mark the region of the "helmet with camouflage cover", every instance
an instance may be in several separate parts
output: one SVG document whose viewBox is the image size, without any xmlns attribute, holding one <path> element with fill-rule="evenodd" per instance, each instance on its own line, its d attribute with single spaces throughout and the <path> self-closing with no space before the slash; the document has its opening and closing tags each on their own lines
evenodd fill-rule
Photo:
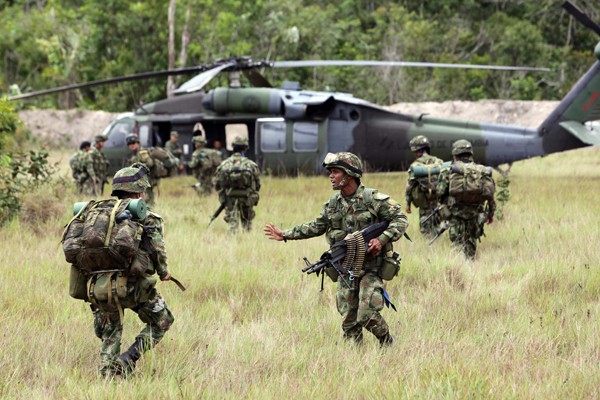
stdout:
<svg viewBox="0 0 600 400">
<path fill-rule="evenodd" d="M 411 151 L 415 152 L 421 150 L 421 149 L 430 148 L 431 146 L 429 141 L 428 138 L 422 135 L 419 135 L 410 140 L 409 145 L 411 149 Z"/>
<path fill-rule="evenodd" d="M 150 172 L 144 164 L 140 163 L 134 163 L 129 167 L 123 168 L 115 173 L 112 183 L 112 196 L 118 196 L 119 192 L 136 193 L 140 193 L 144 192 L 151 187 L 148 178 Z"/>
<path fill-rule="evenodd" d="M 234 146 L 244 147 L 248 147 L 249 146 L 248 139 L 240 136 L 236 136 L 233 141 L 232 144 Z"/>
<path fill-rule="evenodd" d="M 205 145 L 207 144 L 207 140 L 202 136 L 198 135 L 192 138 L 193 143 L 196 144 L 200 144 Z"/>
<path fill-rule="evenodd" d="M 337 153 L 328 153 L 325 158 L 322 165 L 327 169 L 336 168 L 342 169 L 344 171 L 350 176 L 357 178 L 361 177 L 363 172 L 363 168 L 362 163 L 358 156 L 352 153 L 348 152 L 339 152 Z"/>
<path fill-rule="evenodd" d="M 454 156 L 462 154 L 468 154 L 473 155 L 473 153 L 472 144 L 468 141 L 463 139 L 455 141 L 452 145 L 452 155 Z"/>
</svg>

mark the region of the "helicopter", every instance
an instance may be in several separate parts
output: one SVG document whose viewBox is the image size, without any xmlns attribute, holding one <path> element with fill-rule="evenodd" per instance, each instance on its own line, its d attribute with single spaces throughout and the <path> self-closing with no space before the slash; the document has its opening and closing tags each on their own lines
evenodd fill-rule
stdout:
<svg viewBox="0 0 600 400">
<path fill-rule="evenodd" d="M 104 131 L 107 140 L 103 150 L 111 163 L 111 173 L 124 166 L 129 154 L 125 141 L 126 136 L 133 132 L 137 134 L 143 147 L 164 146 L 172 131 L 178 131 L 184 161 L 189 160 L 193 151 L 192 138 L 200 130 L 208 142 L 230 143 L 235 136 L 248 137 L 250 146 L 246 155 L 254 159 L 262 170 L 281 175 L 323 172 L 322 161 L 328 152 L 350 151 L 360 156 L 369 171 L 406 170 L 414 158 L 408 142 L 417 135 L 426 135 L 432 143 L 431 154 L 444 159 L 451 159 L 451 145 L 457 139 L 467 139 L 472 143 L 475 157 L 479 162 L 494 167 L 533 157 L 594 145 L 600 145 L 600 134 L 590 122 L 600 119 L 600 42 L 593 52 L 597 60 L 537 129 L 514 126 L 439 118 L 427 115 L 411 115 L 394 112 L 346 93 L 311 91 L 301 90 L 298 83 L 288 82 L 275 89 L 258 70 L 269 68 L 313 67 L 318 66 L 405 66 L 513 70 L 548 70 L 541 68 L 385 61 L 312 60 L 304 61 L 255 61 L 248 57 L 232 57 L 193 67 L 145 73 L 72 85 L 11 97 L 15 100 L 56 92 L 123 81 L 201 72 L 175 90 L 173 97 L 146 104 L 112 122 Z M 582 23 L 600 35 L 600 27 L 568 1 L 562 6 Z M 204 87 L 220 73 L 229 73 L 230 85 L 205 92 Z M 242 73 L 254 87 L 242 87 L 241 82 Z"/>
</svg>

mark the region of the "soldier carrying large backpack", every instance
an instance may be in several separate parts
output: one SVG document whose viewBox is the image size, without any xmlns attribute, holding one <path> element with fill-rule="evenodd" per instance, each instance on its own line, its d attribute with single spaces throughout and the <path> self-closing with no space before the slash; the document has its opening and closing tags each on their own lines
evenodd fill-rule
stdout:
<svg viewBox="0 0 600 400">
<path fill-rule="evenodd" d="M 408 171 L 409 175 L 405 192 L 406 202 L 406 213 L 411 213 L 411 203 L 419 208 L 420 226 L 420 231 L 423 235 L 433 237 L 436 233 L 436 228 L 441 221 L 437 214 L 432 217 L 427 219 L 427 217 L 433 213 L 438 201 L 437 200 L 436 190 L 439 174 L 444 161 L 434 156 L 430 155 L 431 148 L 429 140 L 424 135 L 418 135 L 412 139 L 409 143 L 411 149 L 417 158 L 411 165 Z"/>
<path fill-rule="evenodd" d="M 259 191 L 261 186 L 260 179 L 260 172 L 258 166 L 251 160 L 246 157 L 244 153 L 248 148 L 248 140 L 241 137 L 236 137 L 233 142 L 233 148 L 234 154 L 222 162 L 217 169 L 215 179 L 215 187 L 219 194 L 219 201 L 226 211 L 225 220 L 229 225 L 230 232 L 235 233 L 238 228 L 239 220 L 241 220 L 242 225 L 245 230 L 250 230 L 255 214 L 253 207 L 257 205 L 259 200 Z"/>
<path fill-rule="evenodd" d="M 163 222 L 160 216 L 146 209 L 143 196 L 149 186 L 148 177 L 149 171 L 144 165 L 136 164 L 120 170 L 113 177 L 112 195 L 119 198 L 76 204 L 74 217 L 65 228 L 62 241 L 66 261 L 71 263 L 70 296 L 90 303 L 94 316 L 94 328 L 96 336 L 102 340 L 100 373 L 104 376 L 126 375 L 132 372 L 142 353 L 154 347 L 162 338 L 173 322 L 174 318 L 165 301 L 155 288 L 157 279 L 152 275 L 157 274 L 161 281 L 175 280 L 169 272 L 163 237 Z M 146 324 L 129 349 L 120 356 L 123 314 L 125 309 L 131 309 Z"/>
<path fill-rule="evenodd" d="M 494 200 L 495 184 L 492 175 L 492 168 L 474 163 L 472 144 L 466 140 L 457 140 L 452 146 L 453 163 L 448 167 L 443 168 L 440 174 L 437 189 L 438 200 L 445 206 L 444 212 L 449 223 L 449 232 L 450 240 L 457 246 L 461 248 L 467 258 L 474 258 L 476 254 L 477 242 L 484 233 L 484 223 L 493 223 L 493 217 L 496 205 Z"/>
</svg>

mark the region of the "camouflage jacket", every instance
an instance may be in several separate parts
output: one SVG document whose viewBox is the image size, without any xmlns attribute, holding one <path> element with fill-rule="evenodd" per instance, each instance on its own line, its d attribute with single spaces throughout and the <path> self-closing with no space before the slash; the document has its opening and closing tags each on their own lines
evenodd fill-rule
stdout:
<svg viewBox="0 0 600 400">
<path fill-rule="evenodd" d="M 157 162 L 151 157 L 148 149 L 140 147 L 137 152 L 131 153 L 131 155 L 127 162 L 127 165 L 131 165 L 137 162 L 144 164 L 150 171 L 150 182 L 153 187 L 160 179 L 157 175 L 156 169 L 157 167 Z"/>
<path fill-rule="evenodd" d="M 181 146 L 177 143 L 175 143 L 170 140 L 166 142 L 165 147 L 165 148 L 173 154 L 176 158 L 180 159 L 183 153 Z"/>
<path fill-rule="evenodd" d="M 406 216 L 401 210 L 401 205 L 387 195 L 360 185 L 356 192 L 350 196 L 345 196 L 338 192 L 332 196 L 328 202 L 324 203 L 322 213 L 314 220 L 283 231 L 285 239 L 295 240 L 309 238 L 325 234 L 329 245 L 341 240 L 348 234 L 359 230 L 378 222 L 389 221 L 389 226 L 378 238 L 386 251 L 391 250 L 391 242 L 396 241 L 401 238 L 408 226 L 408 220 Z"/>
<path fill-rule="evenodd" d="M 438 164 L 442 164 L 443 160 L 431 155 L 424 153 L 421 157 L 417 158 L 410 166 L 408 172 L 409 175 L 405 192 L 406 202 L 406 206 L 409 207 L 413 200 L 413 191 L 418 185 L 418 181 L 412 172 L 412 167 L 415 166 L 424 164 L 426 165 L 440 163 Z"/>
<path fill-rule="evenodd" d="M 193 170 L 195 175 L 206 174 L 213 174 L 222 161 L 217 151 L 210 149 L 204 148 L 200 148 L 195 150 L 192 155 L 188 166 Z"/>
<path fill-rule="evenodd" d="M 449 195 L 451 169 L 452 165 L 450 165 L 442 169 L 439 176 L 438 184 L 436 190 L 438 201 L 442 204 L 446 205 L 452 216 L 464 219 L 471 219 L 475 218 L 480 214 L 485 214 L 488 218 L 494 215 L 496 205 L 494 200 L 487 201 L 485 204 L 463 204 L 457 203 L 453 197 Z M 466 163 L 474 163 L 473 157 L 468 157 L 456 160 Z"/>
<path fill-rule="evenodd" d="M 82 150 L 78 150 L 71 158 L 69 162 L 72 169 L 73 177 L 75 180 L 81 183 L 89 179 L 96 180 L 96 175 L 94 169 L 93 160 L 90 154 L 90 152 L 86 152 Z"/>
<path fill-rule="evenodd" d="M 220 192 L 230 189 L 227 184 L 227 173 L 233 169 L 240 169 L 248 172 L 250 176 L 249 188 L 251 191 L 258 192 L 261 186 L 260 177 L 260 171 L 256 163 L 249 159 L 241 153 L 234 153 L 234 154 L 222 162 L 217 168 L 214 182 L 216 190 Z"/>
<path fill-rule="evenodd" d="M 89 150 L 89 155 L 92 160 L 93 168 L 96 176 L 100 182 L 107 182 L 107 175 L 108 167 L 109 163 L 105 155 L 95 147 L 91 147 L 90 152 Z"/>
<path fill-rule="evenodd" d="M 164 230 L 162 217 L 152 211 L 148 211 L 148 216 L 143 220 L 144 230 L 144 236 L 143 243 L 145 244 L 144 249 L 147 251 L 156 273 L 162 278 L 168 274 L 168 266 L 163 235 Z"/>
</svg>

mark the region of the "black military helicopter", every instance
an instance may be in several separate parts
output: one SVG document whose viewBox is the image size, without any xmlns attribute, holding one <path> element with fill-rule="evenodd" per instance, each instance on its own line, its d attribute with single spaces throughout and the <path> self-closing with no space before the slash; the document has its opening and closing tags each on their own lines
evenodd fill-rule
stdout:
<svg viewBox="0 0 600 400">
<path fill-rule="evenodd" d="M 451 143 L 459 139 L 468 139 L 473 143 L 475 156 L 480 162 L 493 166 L 591 145 L 600 145 L 600 135 L 589 122 L 600 119 L 600 62 L 596 62 L 537 129 L 403 114 L 390 111 L 346 93 L 302 91 L 297 83 L 287 83 L 275 89 L 259 71 L 265 68 L 281 68 L 323 66 L 406 66 L 460 68 L 480 68 L 504 70 L 541 70 L 539 68 L 425 63 L 390 61 L 255 61 L 248 57 L 233 57 L 194 67 L 146 73 L 78 84 L 12 97 L 19 99 L 73 89 L 160 76 L 200 73 L 182 85 L 174 92 L 176 96 L 144 105 L 112 122 L 104 131 L 108 138 L 104 148 L 114 170 L 120 168 L 128 157 L 125 137 L 133 131 L 139 135 L 142 146 L 163 146 L 173 130 L 178 132 L 185 158 L 189 159 L 193 150 L 191 136 L 200 123 L 209 143 L 219 140 L 223 143 L 230 142 L 234 136 L 247 136 L 250 144 L 248 155 L 256 160 L 261 168 L 279 174 L 314 173 L 322 170 L 321 163 L 327 152 L 350 151 L 360 155 L 369 170 L 405 170 L 414 158 L 407 143 L 416 135 L 426 135 L 433 143 L 432 154 L 449 160 Z M 600 35 L 600 27 L 567 1 L 563 6 L 578 20 Z M 205 92 L 203 88 L 220 73 L 229 73 L 230 85 Z M 240 80 L 242 73 L 254 87 L 242 87 Z M 595 55 L 600 61 L 600 43 L 595 50 Z"/>
</svg>

